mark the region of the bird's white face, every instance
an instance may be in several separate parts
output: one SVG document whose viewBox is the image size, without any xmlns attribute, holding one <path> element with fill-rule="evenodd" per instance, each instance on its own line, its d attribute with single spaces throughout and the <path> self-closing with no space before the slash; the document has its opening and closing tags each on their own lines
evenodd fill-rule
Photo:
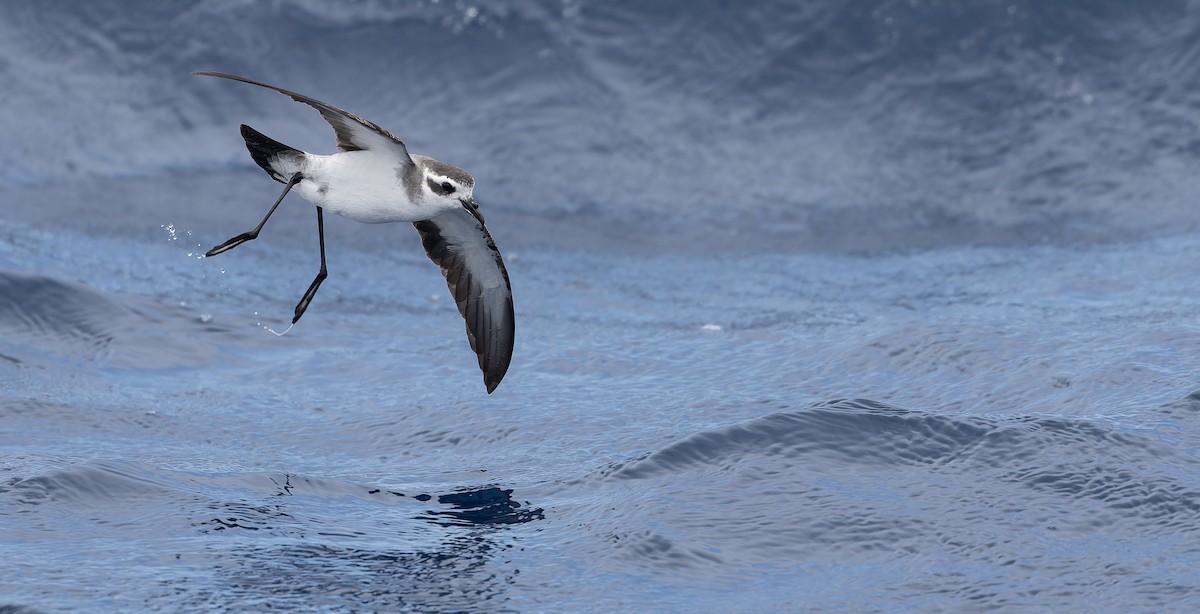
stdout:
<svg viewBox="0 0 1200 614">
<path fill-rule="evenodd" d="M 472 203 L 473 181 L 453 178 L 431 171 L 426 171 L 423 189 L 427 200 L 451 208 L 461 206 L 464 201 Z"/>
</svg>

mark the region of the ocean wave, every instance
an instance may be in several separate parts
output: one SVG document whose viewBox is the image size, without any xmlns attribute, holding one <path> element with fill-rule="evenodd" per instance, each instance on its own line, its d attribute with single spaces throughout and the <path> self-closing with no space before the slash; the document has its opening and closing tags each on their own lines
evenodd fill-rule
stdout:
<svg viewBox="0 0 1200 614">
<path fill-rule="evenodd" d="M 654 528 L 635 535 L 597 518 L 597 532 L 608 532 L 629 565 L 653 567 L 659 565 L 707 568 L 720 564 L 852 554 L 883 562 L 948 548 L 964 558 L 994 564 L 1006 549 L 973 534 L 980 530 L 997 534 L 1036 531 L 1082 536 L 1112 530 L 1146 539 L 1179 539 L 1195 533 L 1200 521 L 1200 496 L 1189 477 L 1200 461 L 1154 439 L 1094 421 L 1033 416 L 998 418 L 979 416 L 955 417 L 904 409 L 869 400 L 835 400 L 697 433 L 643 456 L 605 468 L 584 481 L 601 493 L 621 492 L 634 501 L 627 508 Z M 708 498 L 687 500 L 676 498 L 697 482 L 705 482 Z M 1011 556 L 1053 561 L 1059 554 L 1039 551 Z M 796 508 L 795 515 L 779 513 L 787 505 Z"/>
<path fill-rule="evenodd" d="M 230 327 L 210 323 L 181 307 L 170 308 L 139 297 L 121 297 L 103 293 L 81 284 L 44 276 L 0 271 L 0 366 L 25 367 L 53 364 L 64 359 L 109 367 L 164 369 L 213 363 L 218 355 L 217 341 L 228 341 Z M 215 333 L 209 337 L 179 335 L 181 329 L 199 333 Z"/>
<path fill-rule="evenodd" d="M 99 0 L 84 7 L 14 8 L 0 27 L 0 75 L 12 93 L 0 115 L 8 146 L 0 155 L 0 184 L 20 185 L 249 167 L 235 129 L 243 121 L 294 145 L 327 152 L 331 143 L 318 117 L 266 92 L 190 77 L 192 69 L 217 69 L 244 73 L 323 98 L 391 127 L 416 150 L 472 168 L 491 206 L 534 217 L 596 215 L 613 225 L 638 222 L 672 230 L 702 224 L 731 245 L 748 240 L 819 249 L 872 249 L 953 242 L 1024 243 L 1051 240 L 1107 240 L 1196 227 L 1191 171 L 1200 152 L 1192 133 L 1196 77 L 1185 69 L 1200 47 L 1192 32 L 1197 17 L 1178 2 L 1134 9 L 1122 2 L 870 2 L 660 3 L 531 0 L 484 4 L 383 0 L 334 7 L 303 0 L 262 4 L 207 0 L 186 10 Z"/>
</svg>

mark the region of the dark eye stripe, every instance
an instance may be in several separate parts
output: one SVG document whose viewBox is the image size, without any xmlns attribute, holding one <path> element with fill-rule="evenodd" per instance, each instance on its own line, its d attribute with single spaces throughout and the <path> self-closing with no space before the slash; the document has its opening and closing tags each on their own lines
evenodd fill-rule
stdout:
<svg viewBox="0 0 1200 614">
<path fill-rule="evenodd" d="M 428 179 L 427 183 L 432 191 L 437 194 L 442 195 L 451 194 L 455 192 L 456 190 L 455 186 L 449 182 L 443 182 L 439 183 L 432 179 Z"/>
</svg>

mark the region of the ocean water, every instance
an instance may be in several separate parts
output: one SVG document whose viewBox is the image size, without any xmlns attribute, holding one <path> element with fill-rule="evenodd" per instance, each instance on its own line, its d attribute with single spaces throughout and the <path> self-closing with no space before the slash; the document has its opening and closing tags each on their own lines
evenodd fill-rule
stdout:
<svg viewBox="0 0 1200 614">
<path fill-rule="evenodd" d="M 1162 612 L 1200 610 L 1200 160 L 1200 3 L 867 1 L 641 2 L 626 0 L 263 2 L 212 0 L 183 4 L 95 2 L 9 2 L 0 23 L 0 487 L 0 612 L 143 611 L 717 612 L 1016 611 Z M 310 205 L 290 196 L 256 241 L 209 260 L 204 250 L 254 225 L 279 191 L 244 153 L 239 122 L 308 151 L 332 151 L 332 133 L 313 110 L 262 89 L 189 75 L 203 68 L 244 74 L 312 95 L 374 120 L 404 138 L 412 150 L 466 167 L 512 278 L 519 333 L 512 367 L 495 394 L 487 395 L 451 298 L 411 227 L 326 219 L 330 276 L 299 326 L 278 337 L 319 264 Z"/>
</svg>

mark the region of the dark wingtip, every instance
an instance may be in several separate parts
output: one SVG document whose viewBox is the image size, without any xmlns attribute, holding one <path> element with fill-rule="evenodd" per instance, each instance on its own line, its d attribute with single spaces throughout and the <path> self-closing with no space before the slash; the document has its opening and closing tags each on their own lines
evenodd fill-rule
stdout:
<svg viewBox="0 0 1200 614">
<path fill-rule="evenodd" d="M 504 376 L 504 372 L 497 374 L 484 373 L 484 381 L 488 394 L 492 394 L 499 385 Z"/>
<path fill-rule="evenodd" d="M 512 351 L 510 347 L 506 356 L 495 357 L 485 362 L 484 355 L 480 354 L 480 366 L 484 371 L 484 382 L 487 389 L 487 393 L 490 394 L 498 387 L 505 376 L 509 367 Z"/>
</svg>

